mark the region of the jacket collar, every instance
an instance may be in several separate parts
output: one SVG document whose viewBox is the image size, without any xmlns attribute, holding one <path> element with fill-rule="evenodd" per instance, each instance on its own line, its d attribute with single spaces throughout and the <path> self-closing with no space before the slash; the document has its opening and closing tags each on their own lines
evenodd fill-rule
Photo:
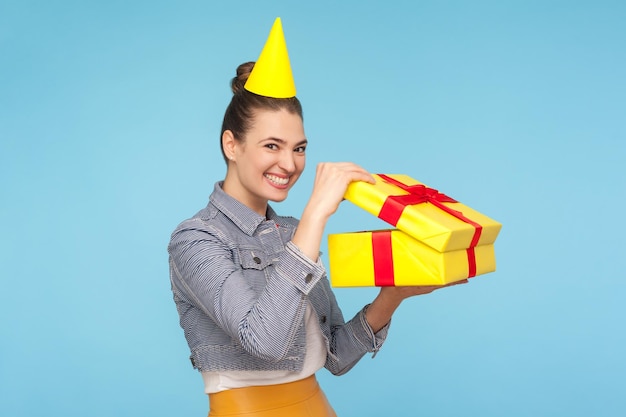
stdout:
<svg viewBox="0 0 626 417">
<path fill-rule="evenodd" d="M 278 217 L 273 209 L 268 204 L 266 217 L 262 216 L 239 201 L 223 191 L 222 187 L 223 181 L 215 183 L 213 192 L 209 198 L 210 203 L 227 217 L 239 228 L 248 235 L 252 236 L 260 224 L 269 219 L 278 222 Z"/>
</svg>

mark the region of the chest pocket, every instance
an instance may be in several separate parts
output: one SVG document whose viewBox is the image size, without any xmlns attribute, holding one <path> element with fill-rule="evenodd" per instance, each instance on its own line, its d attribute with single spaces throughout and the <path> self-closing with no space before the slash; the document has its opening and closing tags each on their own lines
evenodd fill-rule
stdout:
<svg viewBox="0 0 626 417">
<path fill-rule="evenodd" d="M 246 277 L 250 285 L 258 291 L 261 291 L 264 287 L 269 276 L 268 268 L 274 263 L 274 259 L 270 257 L 264 252 L 258 249 L 240 248 L 238 250 L 240 263 L 245 277 Z"/>
<path fill-rule="evenodd" d="M 262 271 L 275 262 L 275 259 L 269 256 L 264 252 L 260 250 L 254 249 L 238 248 L 239 258 L 241 266 L 244 270 L 255 270 Z"/>
</svg>

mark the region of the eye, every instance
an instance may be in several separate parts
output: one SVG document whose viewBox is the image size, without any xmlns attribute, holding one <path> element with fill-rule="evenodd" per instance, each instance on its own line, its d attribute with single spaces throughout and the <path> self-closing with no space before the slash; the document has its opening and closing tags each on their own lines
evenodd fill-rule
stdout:
<svg viewBox="0 0 626 417">
<path fill-rule="evenodd" d="M 299 146 L 294 149 L 295 152 L 300 153 L 305 153 L 306 147 L 307 146 Z"/>
<path fill-rule="evenodd" d="M 264 146 L 267 147 L 267 148 L 272 150 L 276 150 L 278 149 L 278 145 L 275 143 L 269 143 Z"/>
</svg>

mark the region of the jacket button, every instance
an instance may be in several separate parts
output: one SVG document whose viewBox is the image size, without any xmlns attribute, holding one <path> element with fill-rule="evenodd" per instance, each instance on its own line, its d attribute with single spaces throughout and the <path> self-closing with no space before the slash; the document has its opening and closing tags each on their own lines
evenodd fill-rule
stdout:
<svg viewBox="0 0 626 417">
<path fill-rule="evenodd" d="M 261 259 L 260 258 L 255 256 L 253 259 L 253 260 L 256 264 L 260 264 L 261 263 Z"/>
<path fill-rule="evenodd" d="M 314 276 L 310 273 L 306 275 L 305 279 L 305 283 L 310 283 L 313 277 Z"/>
<path fill-rule="evenodd" d="M 327 319 L 327 318 L 324 314 L 321 318 L 321 322 L 324 323 L 326 323 Z"/>
</svg>

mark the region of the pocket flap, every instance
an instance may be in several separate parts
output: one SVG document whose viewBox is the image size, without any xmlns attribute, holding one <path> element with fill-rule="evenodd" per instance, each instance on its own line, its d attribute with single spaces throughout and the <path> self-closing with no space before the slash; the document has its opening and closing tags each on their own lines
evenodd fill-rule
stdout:
<svg viewBox="0 0 626 417">
<path fill-rule="evenodd" d="M 249 249 L 239 248 L 239 253 L 240 257 L 241 265 L 244 269 L 249 269 L 262 270 L 273 263 L 273 260 L 262 251 L 260 250 Z"/>
</svg>

